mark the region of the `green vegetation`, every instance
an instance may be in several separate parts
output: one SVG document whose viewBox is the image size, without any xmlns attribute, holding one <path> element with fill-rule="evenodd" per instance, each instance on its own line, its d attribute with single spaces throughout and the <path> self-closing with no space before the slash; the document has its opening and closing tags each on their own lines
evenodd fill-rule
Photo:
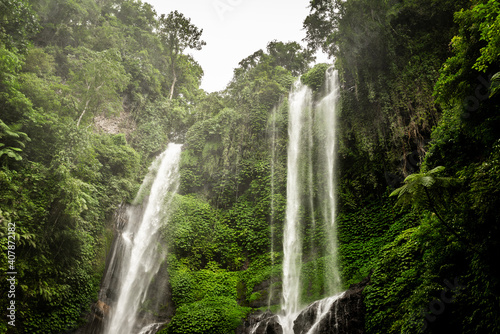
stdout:
<svg viewBox="0 0 500 334">
<path fill-rule="evenodd" d="M 113 214 L 121 203 L 131 203 L 151 161 L 171 141 L 183 142 L 180 189 L 173 202 L 169 221 L 163 224 L 161 234 L 168 251 L 165 265 L 175 313 L 161 333 L 230 333 L 255 309 L 278 308 L 281 285 L 282 238 L 285 217 L 288 129 L 287 95 L 298 76 L 320 99 L 328 63 L 311 66 L 315 49 L 322 49 L 334 58 L 341 85 L 341 107 L 338 123 L 338 233 L 340 270 L 345 288 L 371 274 L 371 284 L 365 290 L 367 333 L 494 333 L 500 331 L 500 274 L 496 260 L 500 257 L 500 118 L 499 111 L 500 6 L 496 0 L 310 1 L 310 15 L 304 19 L 308 49 L 298 43 L 274 41 L 242 60 L 225 90 L 208 94 L 199 88 L 204 69 L 186 51 L 203 47 L 202 31 L 179 11 L 158 17 L 151 6 L 138 0 L 74 1 L 1 0 L 0 5 L 0 250 L 2 278 L 12 264 L 16 271 L 16 328 L 0 323 L 0 333 L 61 333 L 78 328 L 97 297 L 112 234 Z M 308 302 L 325 296 L 326 280 L 318 275 L 325 267 L 323 221 L 314 204 L 302 207 L 304 238 L 302 301 Z M 7 235 L 15 222 L 16 262 L 9 262 Z M 3 278 L 0 287 L 7 292 L 8 282 Z M 7 299 L 1 299 L 5 317 Z M 324 181 L 316 179 L 314 190 Z"/>
<path fill-rule="evenodd" d="M 499 70 L 499 9 L 497 1 L 428 1 L 380 2 L 357 0 L 342 2 L 313 1 L 311 14 L 305 21 L 310 46 L 323 49 L 334 57 L 345 87 L 342 98 L 341 135 L 341 203 L 349 210 L 360 212 L 359 201 L 383 195 L 387 183 L 398 197 L 398 204 L 409 205 L 414 218 L 393 231 L 398 233 L 380 243 L 380 250 L 367 256 L 373 258 L 368 267 L 373 270 L 372 283 L 365 291 L 367 311 L 367 332 L 372 333 L 434 333 L 449 332 L 464 333 L 495 332 L 499 330 L 498 313 L 499 274 L 493 263 L 499 254 L 498 235 L 498 133 L 499 120 L 496 75 Z"/>
<path fill-rule="evenodd" d="M 317 91 L 324 86 L 325 80 L 325 76 L 326 70 L 332 65 L 326 64 L 318 64 L 312 69 L 300 77 L 300 80 L 306 85 L 310 87 L 315 91 Z"/>
<path fill-rule="evenodd" d="M 131 201 L 154 155 L 163 150 L 170 138 L 180 137 L 194 121 L 190 115 L 192 100 L 201 93 L 198 88 L 202 72 L 198 65 L 181 50 L 177 51 L 178 63 L 178 78 L 172 97 L 167 91 L 171 84 L 170 65 L 165 62 L 165 57 L 170 51 L 155 30 L 160 22 L 151 6 L 135 1 L 105 2 L 98 4 L 92 1 L 31 1 L 7 0 L 1 2 L 0 55 L 0 173 L 1 269 L 4 276 L 7 271 L 16 271 L 16 326 L 8 329 L 8 333 L 60 333 L 78 327 L 96 298 L 103 272 L 113 213 L 121 203 Z M 8 262 L 7 256 L 9 223 L 16 224 L 15 262 Z M 6 322 L 1 322 L 0 333 L 7 331 Z M 2 291 L 7 291 L 7 280 L 1 282 Z M 7 298 L 2 298 L 2 307 L 6 308 Z M 16 270 L 7 270 L 9 265 Z"/>
</svg>

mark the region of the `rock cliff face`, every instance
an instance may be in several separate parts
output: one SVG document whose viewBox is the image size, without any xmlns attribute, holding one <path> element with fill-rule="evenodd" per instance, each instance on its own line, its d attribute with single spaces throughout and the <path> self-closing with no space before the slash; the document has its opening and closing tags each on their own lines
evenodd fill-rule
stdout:
<svg viewBox="0 0 500 334">
<path fill-rule="evenodd" d="M 323 300 L 314 302 L 307 307 L 299 314 L 294 322 L 293 330 L 295 334 L 365 334 L 365 306 L 363 300 L 363 290 L 369 282 L 369 278 L 365 278 L 362 282 L 353 285 L 340 296 L 327 298 Z M 236 334 L 288 334 L 283 332 L 282 328 L 279 322 L 279 317 L 269 312 L 250 315 L 242 325 L 237 330 Z"/>
<path fill-rule="evenodd" d="M 119 235 L 128 222 L 125 205 L 120 205 L 114 214 L 111 220 L 108 224 L 108 227 L 112 230 L 114 235 L 112 244 L 106 258 L 106 264 L 105 273 L 101 282 L 101 286 L 97 301 L 90 306 L 90 310 L 85 316 L 86 324 L 76 330 L 73 334 L 101 334 L 104 330 L 105 321 L 109 315 L 110 309 L 110 305 L 115 298 L 115 289 L 111 285 L 113 273 L 117 270 L 118 261 L 115 255 L 118 242 L 117 236 Z"/>
<path fill-rule="evenodd" d="M 245 334 L 249 333 L 256 334 L 283 334 L 282 328 L 279 322 L 278 316 L 269 311 L 262 313 L 260 312 L 249 315 L 242 325 L 236 330 L 236 334 Z"/>
<path fill-rule="evenodd" d="M 74 331 L 73 334 L 102 334 L 105 330 L 106 323 L 109 319 L 109 314 L 112 310 L 113 303 L 116 303 L 118 288 L 116 285 L 116 275 L 119 275 L 119 269 L 121 265 L 121 256 L 118 255 L 123 252 L 123 245 L 122 238 L 119 237 L 128 223 L 125 204 L 115 212 L 111 226 L 114 232 L 114 238 L 110 250 L 107 255 L 105 273 L 101 282 L 101 286 L 97 301 L 91 305 L 89 312 L 85 316 L 86 324 Z M 162 324 L 167 322 L 173 317 L 174 311 L 170 288 L 168 284 L 168 274 L 166 264 L 160 266 L 156 279 L 150 286 L 146 299 L 154 301 L 158 299 L 162 301 L 164 307 L 152 317 L 152 315 L 142 314 L 142 322 L 138 322 L 137 326 L 143 330 L 141 333 L 155 333 Z M 149 332 L 143 326 L 151 323 Z"/>
<path fill-rule="evenodd" d="M 91 311 L 86 317 L 88 322 L 84 326 L 75 331 L 74 334 L 100 334 L 104 329 L 104 319 L 108 316 L 109 312 L 109 306 L 103 302 L 99 300 L 91 306 Z"/>
<path fill-rule="evenodd" d="M 365 306 L 363 300 L 363 291 L 368 282 L 368 278 L 359 283 L 353 285 L 329 306 L 324 315 L 319 320 L 318 313 L 322 313 L 320 305 L 322 301 L 318 301 L 312 304 L 302 311 L 294 322 L 294 334 L 306 334 L 314 327 L 313 334 L 361 334 L 365 333 L 364 326 L 365 312 Z"/>
</svg>

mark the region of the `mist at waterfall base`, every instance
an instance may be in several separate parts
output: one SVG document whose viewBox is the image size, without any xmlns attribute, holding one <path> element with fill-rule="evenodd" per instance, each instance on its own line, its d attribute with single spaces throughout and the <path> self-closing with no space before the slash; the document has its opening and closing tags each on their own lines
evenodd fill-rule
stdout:
<svg viewBox="0 0 500 334">
<path fill-rule="evenodd" d="M 318 103 L 314 103 L 312 90 L 298 80 L 295 84 L 289 97 L 289 113 L 288 130 L 289 136 L 287 168 L 287 203 L 283 245 L 283 288 L 281 313 L 278 317 L 284 334 L 294 334 L 294 322 L 304 306 L 300 298 L 302 263 L 304 257 L 302 241 L 307 229 L 317 229 L 315 211 L 317 206 L 322 215 L 326 249 L 323 250 L 325 262 L 324 270 L 325 280 L 325 295 L 334 297 L 326 298 L 327 302 L 318 303 L 318 321 L 339 295 L 341 285 L 337 261 L 337 247 L 335 219 L 336 214 L 335 177 L 335 159 L 336 143 L 335 138 L 336 120 L 336 107 L 339 94 L 337 72 L 331 68 L 326 72 L 325 95 Z M 315 333 L 315 325 L 306 333 Z M 318 189 L 314 190 L 314 181 L 318 185 Z M 302 209 L 308 205 L 308 210 Z"/>
<path fill-rule="evenodd" d="M 101 289 L 99 299 L 106 302 L 110 305 L 110 315 L 104 325 L 104 334 L 111 334 L 154 333 L 159 328 L 159 324 L 154 324 L 155 319 L 146 312 L 139 312 L 145 300 L 149 300 L 147 307 L 152 314 L 158 312 L 161 301 L 153 297 L 164 296 L 168 282 L 162 282 L 157 275 L 162 262 L 166 255 L 166 251 L 159 242 L 159 230 L 162 225 L 168 223 L 168 208 L 179 186 L 179 164 L 181 149 L 181 145 L 170 143 L 165 151 L 156 158 L 143 182 L 133 205 L 126 209 L 125 223 L 114 244 Z"/>
</svg>

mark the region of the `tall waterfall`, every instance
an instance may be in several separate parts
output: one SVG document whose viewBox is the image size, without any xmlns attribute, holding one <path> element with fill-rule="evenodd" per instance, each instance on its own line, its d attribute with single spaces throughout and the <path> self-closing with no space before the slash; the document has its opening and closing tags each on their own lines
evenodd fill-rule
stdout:
<svg viewBox="0 0 500 334">
<path fill-rule="evenodd" d="M 155 276 L 158 272 L 166 251 L 159 244 L 159 229 L 168 217 L 167 209 L 179 185 L 179 174 L 178 170 L 181 150 L 181 145 L 171 143 L 163 153 L 154 162 L 139 191 L 134 204 L 127 209 L 128 223 L 120 235 L 113 251 L 113 258 L 120 258 L 119 262 L 113 270 L 106 272 L 116 281 L 112 284 L 117 293 L 117 297 L 111 305 L 110 318 L 106 325 L 104 333 L 113 334 L 149 333 L 149 328 L 155 327 L 151 320 L 143 316 L 139 316 L 140 310 L 148 296 L 148 291 Z"/>
<path fill-rule="evenodd" d="M 284 231 L 283 248 L 283 298 L 282 309 L 284 314 L 280 319 L 284 333 L 293 333 L 293 321 L 300 310 L 300 275 L 302 259 L 302 242 L 300 230 L 300 221 L 299 216 L 302 203 L 301 198 L 302 187 L 300 182 L 301 178 L 300 167 L 304 152 L 302 140 L 303 132 L 304 115 L 312 111 L 312 91 L 306 86 L 297 81 L 294 86 L 289 98 L 289 118 L 288 125 L 289 139 L 287 161 L 287 195 L 286 218 Z"/>
<path fill-rule="evenodd" d="M 327 289 L 330 295 L 339 293 L 341 288 L 337 251 L 337 239 L 335 219 L 336 215 L 336 202 L 337 200 L 335 192 L 336 186 L 336 178 L 335 174 L 336 168 L 336 117 L 338 101 L 340 93 L 338 79 L 338 73 L 333 68 L 329 68 L 326 73 L 326 80 L 325 84 L 326 95 L 317 105 L 318 119 L 323 138 L 321 154 L 325 156 L 322 162 L 323 174 L 325 182 L 322 182 L 322 197 L 324 200 L 322 207 L 323 218 L 325 222 L 328 241 L 327 245 L 330 256 L 326 267 L 328 271 L 327 276 L 332 275 L 327 281 L 328 284 Z"/>
<path fill-rule="evenodd" d="M 321 233 L 326 236 L 325 265 L 325 291 L 330 296 L 340 293 L 340 280 L 337 261 L 337 250 L 335 218 L 336 214 L 335 207 L 336 203 L 335 188 L 335 155 L 336 149 L 335 120 L 338 96 L 339 94 L 337 72 L 330 68 L 326 72 L 325 95 L 318 103 L 314 103 L 312 90 L 297 80 L 289 96 L 289 109 L 288 130 L 289 134 L 287 171 L 287 203 L 283 242 L 283 292 L 282 309 L 279 321 L 285 334 L 293 334 L 293 324 L 303 306 L 301 299 L 301 271 L 303 263 L 303 241 L 305 232 L 316 228 L 315 206 L 319 205 L 325 230 Z"/>
</svg>

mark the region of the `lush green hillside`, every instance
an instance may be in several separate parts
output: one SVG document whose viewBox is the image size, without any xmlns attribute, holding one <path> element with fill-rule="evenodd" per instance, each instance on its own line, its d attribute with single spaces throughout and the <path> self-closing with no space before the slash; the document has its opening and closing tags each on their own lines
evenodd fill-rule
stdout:
<svg viewBox="0 0 500 334">
<path fill-rule="evenodd" d="M 336 63 L 343 76 L 344 90 L 341 122 L 347 123 L 340 135 L 345 144 L 340 153 L 345 157 L 341 168 L 343 187 L 340 194 L 345 198 L 343 203 L 357 212 L 361 198 L 372 197 L 387 185 L 400 188 L 402 179 L 411 173 L 419 173 L 405 179 L 404 188 L 394 194 L 403 206 L 410 205 L 417 220 L 391 242 L 385 244 L 370 267 L 374 270 L 371 285 L 365 290 L 367 310 L 367 331 L 371 333 L 440 333 L 444 332 L 465 333 L 494 332 L 499 331 L 499 273 L 495 264 L 500 250 L 498 243 L 498 193 L 499 103 L 498 88 L 500 19 L 498 1 L 391 1 L 383 3 L 359 0 L 342 2 L 313 1 L 311 15 L 305 20 L 310 46 L 322 48 L 337 59 Z M 444 166 L 440 173 L 432 171 L 436 166 Z"/>
<path fill-rule="evenodd" d="M 153 157 L 163 150 L 170 140 L 184 143 L 180 170 L 182 183 L 173 204 L 170 222 L 162 228 L 163 240 L 168 247 L 167 266 L 175 313 L 164 333 L 229 333 L 252 309 L 277 308 L 280 301 L 283 226 L 285 218 L 288 131 L 288 91 L 302 73 L 301 81 L 313 88 L 316 100 L 322 96 L 327 63 L 311 67 L 313 50 L 321 48 L 334 58 L 341 82 L 341 107 L 338 130 L 338 217 L 340 269 L 345 288 L 371 274 L 372 283 L 365 291 L 367 333 L 492 333 L 500 331 L 499 276 L 500 158 L 499 111 L 500 6 L 493 0 L 455 1 L 415 0 L 382 2 L 369 0 L 311 1 L 311 14 L 302 20 L 307 32 L 308 50 L 295 42 L 270 41 L 265 50 L 259 50 L 241 61 L 225 91 L 208 94 L 198 87 L 204 71 L 187 52 L 204 46 L 202 31 L 177 11 L 159 18 L 152 7 L 139 1 L 2 0 L 0 35 L 0 165 L 1 276 L 15 269 L 15 328 L 1 322 L 0 333 L 62 333 L 79 327 L 96 298 L 113 234 L 112 216 L 120 204 L 131 202 Z M 315 253 L 312 244 L 325 244 L 325 236 L 317 230 L 305 234 L 303 272 L 310 279 L 301 286 L 304 302 L 324 297 L 325 281 L 312 278 L 325 266 L 325 254 Z M 317 225 L 323 224 L 320 213 L 310 212 Z M 2 278 L 2 291 L 10 291 L 10 282 Z M 4 311 L 12 298 L 1 298 Z M 15 235 L 15 247 L 9 243 L 9 235 Z"/>
<path fill-rule="evenodd" d="M 9 327 L 9 333 L 59 333 L 79 326 L 83 320 L 82 315 L 96 299 L 104 267 L 105 255 L 113 236 L 110 222 L 117 206 L 132 199 L 153 156 L 165 148 L 170 139 L 181 137 L 194 121 L 193 101 L 205 95 L 198 87 L 203 71 L 191 57 L 181 53 L 166 59 L 170 51 L 161 30 L 167 23 L 168 18 L 160 20 L 149 5 L 134 1 L 97 3 L 93 1 L 1 1 L 0 56 L 0 165 L 0 213 L 2 229 L 2 278 L 7 271 L 8 250 L 15 250 L 16 292 L 16 327 Z M 175 60 L 176 80 L 172 100 L 170 96 L 172 60 Z M 15 249 L 8 242 L 8 234 L 13 228 L 15 223 Z M 7 291 L 8 281 L 2 279 L 2 291 Z M 8 300 L 2 296 L 2 304 L 5 311 Z M 2 333 L 7 329 L 6 321 L 2 321 Z"/>
</svg>

